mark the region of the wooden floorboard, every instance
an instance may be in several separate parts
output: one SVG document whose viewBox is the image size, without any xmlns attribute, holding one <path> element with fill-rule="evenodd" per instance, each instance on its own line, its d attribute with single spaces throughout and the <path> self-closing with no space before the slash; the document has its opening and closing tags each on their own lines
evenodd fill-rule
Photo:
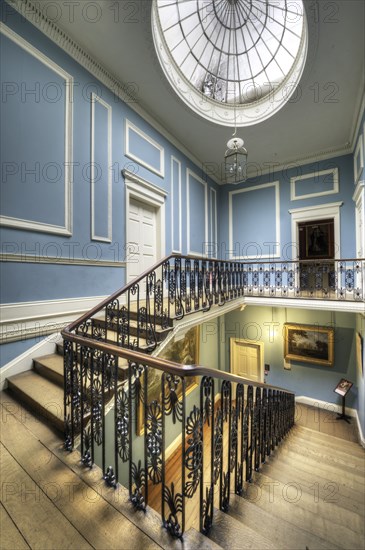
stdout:
<svg viewBox="0 0 365 550">
<path fill-rule="evenodd" d="M 359 440 L 355 419 L 352 417 L 349 424 L 342 420 L 337 420 L 337 413 L 333 412 L 333 404 L 328 404 L 328 409 L 326 410 L 311 406 L 305 405 L 300 403 L 296 403 L 295 422 L 298 425 L 326 434 L 349 441 L 358 442 Z"/>
<path fill-rule="evenodd" d="M 28 432 L 14 417 L 7 417 L 7 430 L 2 429 L 1 440 L 9 452 L 19 464 L 29 478 L 29 483 L 42 497 L 48 495 L 48 499 L 58 513 L 63 516 L 62 531 L 66 529 L 63 524 L 67 521 L 68 527 L 79 531 L 80 535 L 76 547 L 85 548 L 119 548 L 121 539 L 128 548 L 159 548 L 156 544 L 119 513 L 58 459 L 54 454 Z M 51 538 L 53 548 L 67 548 L 66 541 Z M 33 549 L 35 542 L 32 538 L 30 545 Z M 19 516 L 15 516 L 18 525 Z M 47 532 L 49 537 L 54 534 Z M 51 521 L 56 520 L 52 515 Z"/>
<path fill-rule="evenodd" d="M 0 546 L 1 550 L 25 550 L 30 548 L 19 530 L 5 509 L 2 503 L 0 501 Z"/>
<path fill-rule="evenodd" d="M 57 479 L 52 474 L 47 474 L 42 471 L 52 466 L 51 473 L 59 460 L 58 469 L 65 467 L 68 472 L 66 482 L 73 492 L 73 504 L 80 493 L 85 495 L 90 506 L 86 509 L 90 515 L 85 519 L 86 510 L 76 510 L 72 515 L 72 519 L 77 526 L 81 515 L 81 528 L 85 533 L 85 539 L 89 534 L 87 527 L 91 524 L 90 531 L 90 537 L 97 529 L 101 534 L 95 533 L 96 541 L 99 537 L 100 549 L 118 548 L 125 550 L 132 548 L 156 548 L 161 547 L 170 550 L 218 550 L 219 546 L 193 529 L 185 533 L 183 546 L 180 540 L 173 539 L 162 526 L 161 518 L 152 510 L 148 509 L 146 513 L 134 509 L 129 500 L 128 490 L 121 486 L 116 490 L 107 486 L 102 478 L 102 471 L 97 467 L 90 469 L 84 467 L 80 461 L 80 456 L 78 452 L 68 453 L 63 450 L 63 442 L 58 432 L 18 402 L 12 396 L 3 391 L 0 395 L 0 413 L 7 432 L 12 430 L 14 419 L 19 423 L 13 431 L 22 431 L 43 447 L 43 463 L 35 458 L 33 466 L 34 475 L 48 480 L 45 476 L 49 475 L 52 482 Z M 122 529 L 115 529 L 110 518 L 116 512 L 118 524 L 123 525 Z M 104 503 L 102 509 L 89 508 L 95 503 Z M 9 443 L 17 435 L 7 436 Z M 114 541 L 110 542 L 110 537 L 114 537 Z"/>
</svg>

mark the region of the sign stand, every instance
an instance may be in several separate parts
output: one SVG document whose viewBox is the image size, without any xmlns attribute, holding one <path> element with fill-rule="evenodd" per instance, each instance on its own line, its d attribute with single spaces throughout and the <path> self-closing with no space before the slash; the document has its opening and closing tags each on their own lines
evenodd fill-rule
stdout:
<svg viewBox="0 0 365 550">
<path fill-rule="evenodd" d="M 351 423 L 350 418 L 351 420 L 351 417 L 345 413 L 345 397 L 352 386 L 353 384 L 352 382 L 343 378 L 339 381 L 339 382 L 334 390 L 334 392 L 342 396 L 342 412 L 337 415 L 336 420 L 343 420 L 348 423 L 350 424 Z"/>
</svg>

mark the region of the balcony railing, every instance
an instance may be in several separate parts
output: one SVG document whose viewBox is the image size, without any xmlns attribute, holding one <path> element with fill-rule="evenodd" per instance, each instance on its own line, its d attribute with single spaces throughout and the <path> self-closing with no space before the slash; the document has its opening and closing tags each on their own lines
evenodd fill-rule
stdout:
<svg viewBox="0 0 365 550">
<path fill-rule="evenodd" d="M 206 534 L 212 524 L 214 506 L 227 510 L 231 493 L 242 494 L 245 484 L 294 424 L 294 394 L 284 389 L 251 382 L 225 372 L 194 365 L 186 366 L 149 355 L 172 328 L 174 320 L 248 296 L 364 301 L 364 260 L 336 260 L 316 262 L 237 262 L 200 259 L 173 255 L 166 258 L 76 321 L 64 330 L 64 368 L 65 446 L 68 450 L 79 449 L 83 464 L 89 468 L 97 461 L 103 469 L 105 479 L 111 486 L 119 482 L 129 488 L 130 500 L 136 508 L 145 509 L 150 501 L 160 510 L 164 526 L 174 536 L 181 537 L 188 523 L 187 519 L 196 516 L 188 510 L 198 510 L 199 525 L 193 525 Z M 123 378 L 119 375 L 122 362 L 126 365 Z M 171 449 L 178 453 L 173 459 Z"/>
<path fill-rule="evenodd" d="M 197 366 L 185 366 L 65 332 L 65 395 L 66 449 L 71 451 L 77 446 L 81 454 L 81 462 L 90 469 L 98 459 L 106 482 L 113 487 L 120 482 L 128 488 L 131 503 L 138 509 L 145 510 L 152 494 L 162 518 L 163 525 L 174 537 L 182 537 L 186 526 L 193 526 L 207 534 L 212 524 L 214 506 L 227 512 L 231 493 L 242 495 L 246 482 L 251 480 L 253 470 L 257 470 L 294 424 L 294 394 L 283 389 L 254 383 L 228 373 Z M 118 378 L 118 358 L 128 359 L 128 379 L 122 383 Z M 174 457 L 172 470 L 166 453 L 171 443 L 171 435 L 177 443 L 178 458 Z M 192 506 L 198 513 L 196 524 L 187 519 Z M 192 379 L 196 385 L 188 396 L 188 388 Z M 108 407 L 110 419 L 106 413 Z"/>
<path fill-rule="evenodd" d="M 365 260 L 361 259 L 302 261 L 235 262 L 219 260 L 197 259 L 184 256 L 171 255 L 144 273 L 137 279 L 112 295 L 98 306 L 79 319 L 72 327 L 78 335 L 108 342 L 108 329 L 114 330 L 116 344 L 133 349 L 141 349 L 140 342 L 144 342 L 144 350 L 151 351 L 158 343 L 157 329 L 170 330 L 174 320 L 199 311 L 206 311 L 215 306 L 221 306 L 242 297 L 259 297 L 360 302 L 364 301 L 365 269 Z"/>
</svg>

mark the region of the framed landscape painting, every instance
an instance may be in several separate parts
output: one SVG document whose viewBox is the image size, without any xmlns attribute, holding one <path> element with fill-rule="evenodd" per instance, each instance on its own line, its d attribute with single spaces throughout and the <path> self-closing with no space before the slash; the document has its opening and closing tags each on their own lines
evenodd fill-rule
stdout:
<svg viewBox="0 0 365 550">
<path fill-rule="evenodd" d="M 285 360 L 292 360 L 327 366 L 333 366 L 334 360 L 334 329 L 331 327 L 321 327 L 314 325 L 299 325 L 286 323 L 284 326 L 284 354 Z"/>
</svg>

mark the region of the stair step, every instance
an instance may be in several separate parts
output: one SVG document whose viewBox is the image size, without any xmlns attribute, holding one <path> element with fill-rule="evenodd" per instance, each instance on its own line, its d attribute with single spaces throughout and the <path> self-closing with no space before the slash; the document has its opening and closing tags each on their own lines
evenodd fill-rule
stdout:
<svg viewBox="0 0 365 550">
<path fill-rule="evenodd" d="M 289 485 L 293 483 L 304 492 L 320 502 L 334 503 L 338 506 L 365 518 L 365 496 L 363 492 L 357 491 L 349 488 L 343 483 L 341 483 L 341 477 L 336 479 L 328 477 L 327 479 L 318 476 L 313 468 L 311 472 L 307 472 L 294 465 L 282 464 L 281 459 L 274 461 L 269 461 L 261 467 L 261 473 L 284 484 Z"/>
<path fill-rule="evenodd" d="M 360 516 L 338 507 L 334 504 L 321 502 L 316 503 L 314 497 L 298 490 L 295 480 L 292 481 L 291 486 L 285 485 L 270 477 L 259 473 L 256 483 L 247 490 L 246 498 L 267 512 L 298 527 L 303 528 L 318 537 L 324 539 L 333 545 L 348 549 L 362 549 L 364 527 L 363 520 Z"/>
<path fill-rule="evenodd" d="M 46 418 L 60 431 L 64 431 L 63 393 L 63 390 L 56 384 L 33 371 L 27 371 L 25 372 L 8 378 L 8 388 L 22 401 L 28 405 L 38 414 Z"/>
<path fill-rule="evenodd" d="M 309 472 L 313 470 L 319 475 L 323 477 L 332 477 L 332 479 L 339 479 L 349 487 L 362 492 L 365 488 L 364 474 L 359 471 L 353 470 L 347 470 L 345 467 L 327 463 L 321 463 L 318 459 L 307 456 L 303 456 L 300 452 L 282 446 L 275 454 L 280 462 L 290 463 L 295 468 L 299 468 Z"/>
<path fill-rule="evenodd" d="M 355 456 L 365 457 L 365 449 L 361 447 L 358 443 L 346 440 L 321 432 L 297 425 L 293 429 L 291 433 L 296 435 L 300 438 L 303 438 L 307 441 L 322 443 L 326 446 L 330 448 L 338 448 L 345 452 L 349 452 Z"/>
<path fill-rule="evenodd" d="M 57 354 L 48 355 L 36 358 L 33 362 L 34 368 L 37 373 L 58 385 L 63 388 L 64 380 L 64 372 L 63 357 Z"/>
<path fill-rule="evenodd" d="M 328 543 L 321 538 L 317 537 L 303 528 L 297 527 L 284 520 L 280 520 L 276 517 L 265 511 L 246 499 L 235 495 L 231 495 L 230 502 L 229 515 L 240 521 L 244 521 L 252 529 L 273 542 L 277 549 L 300 550 L 305 550 L 309 548 L 312 550 L 328 550 Z M 337 547 L 332 546 L 333 549 Z"/>
<path fill-rule="evenodd" d="M 128 362 L 127 360 L 120 357 L 119 356 L 118 367 L 118 378 L 120 381 L 125 380 L 128 378 Z M 62 342 L 61 344 L 57 344 L 57 354 L 62 356 L 62 362 L 63 360 L 64 350 Z"/>
<path fill-rule="evenodd" d="M 293 437 L 289 435 L 286 441 L 285 447 L 290 450 L 294 450 L 305 457 L 315 459 L 324 464 L 329 464 L 344 468 L 348 471 L 363 473 L 364 469 L 364 462 L 362 458 L 353 455 L 339 450 L 330 449 L 322 444 L 314 443 Z"/>
<path fill-rule="evenodd" d="M 208 535 L 209 538 L 221 546 L 226 549 L 258 549 L 262 550 L 267 549 L 277 549 L 277 546 L 269 539 L 263 536 L 254 529 L 252 529 L 240 521 L 229 515 L 217 509 L 214 509 L 213 521 L 213 525 Z"/>
</svg>

